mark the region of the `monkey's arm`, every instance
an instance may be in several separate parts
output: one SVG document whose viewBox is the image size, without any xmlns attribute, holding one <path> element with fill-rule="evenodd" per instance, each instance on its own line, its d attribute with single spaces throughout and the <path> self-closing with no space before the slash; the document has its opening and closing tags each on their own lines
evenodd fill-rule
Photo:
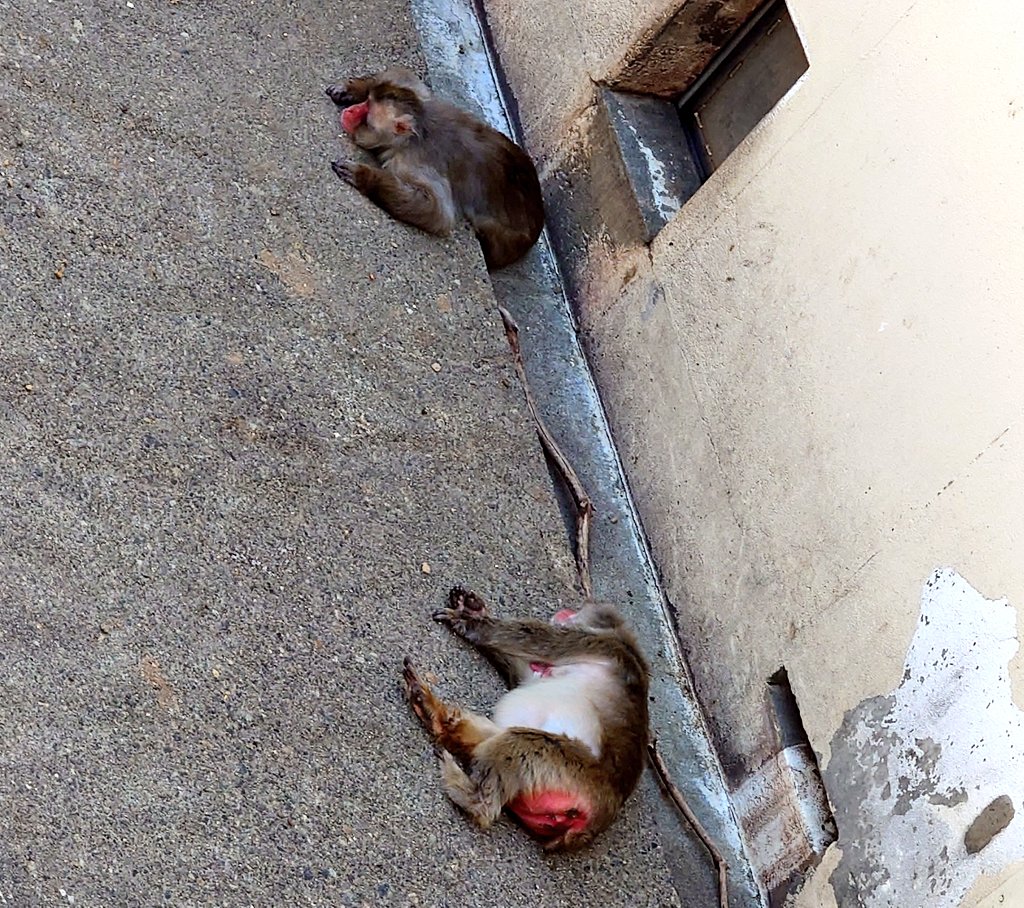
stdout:
<svg viewBox="0 0 1024 908">
<path fill-rule="evenodd" d="M 432 617 L 440 623 L 446 624 L 453 632 L 469 640 L 459 620 L 491 620 L 486 601 L 477 594 L 457 585 L 449 591 L 450 608 L 435 611 Z M 495 650 L 483 649 L 484 654 L 500 674 L 508 687 L 512 688 L 533 674 L 528 661 Z"/>
<path fill-rule="evenodd" d="M 331 166 L 337 175 L 395 218 L 431 233 L 444 236 L 450 232 L 455 222 L 454 205 L 449 187 L 436 181 L 428 182 L 403 178 L 392 171 L 363 164 L 335 161 Z"/>
<path fill-rule="evenodd" d="M 602 655 L 600 638 L 569 628 L 552 626 L 539 621 L 504 621 L 492 618 L 482 609 L 475 607 L 474 599 L 465 599 L 461 590 L 452 590 L 450 607 L 433 612 L 433 619 L 445 625 L 454 633 L 477 646 L 510 682 L 520 681 L 533 674 L 533 665 L 554 665 L 564 661 L 577 659 L 585 655 Z"/>
<path fill-rule="evenodd" d="M 434 619 L 465 639 L 484 650 L 495 651 L 518 659 L 552 664 L 582 652 L 577 640 L 579 634 L 536 621 L 505 621 L 488 617 L 474 618 L 452 615 L 450 608 L 434 612 Z"/>
</svg>

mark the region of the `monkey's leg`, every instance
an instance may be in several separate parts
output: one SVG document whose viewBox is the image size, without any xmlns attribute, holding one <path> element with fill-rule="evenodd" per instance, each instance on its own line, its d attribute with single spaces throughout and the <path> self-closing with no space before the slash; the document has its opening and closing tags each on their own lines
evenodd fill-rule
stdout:
<svg viewBox="0 0 1024 908">
<path fill-rule="evenodd" d="M 326 93 L 338 107 L 345 107 L 365 101 L 373 84 L 372 77 L 350 79 L 344 82 L 335 83 L 327 87 Z"/>
<path fill-rule="evenodd" d="M 439 747 L 462 760 L 471 761 L 477 746 L 501 731 L 491 720 L 443 702 L 417 674 L 410 659 L 406 657 L 404 661 L 403 676 L 406 695 L 411 707 L 425 729 Z"/>
<path fill-rule="evenodd" d="M 340 178 L 357 189 L 374 203 L 397 219 L 430 233 L 443 236 L 449 234 L 455 223 L 454 203 L 447 183 L 429 183 L 403 179 L 388 170 L 363 164 L 355 164 L 339 160 L 332 163 L 332 168 Z"/>
<path fill-rule="evenodd" d="M 490 827 L 500 814 L 503 807 L 500 785 L 497 775 L 488 768 L 483 768 L 481 772 L 474 772 L 473 778 L 463 770 L 451 753 L 443 751 L 441 755 L 442 761 L 442 785 L 449 798 L 464 811 L 482 828 L 486 829 Z"/>
</svg>

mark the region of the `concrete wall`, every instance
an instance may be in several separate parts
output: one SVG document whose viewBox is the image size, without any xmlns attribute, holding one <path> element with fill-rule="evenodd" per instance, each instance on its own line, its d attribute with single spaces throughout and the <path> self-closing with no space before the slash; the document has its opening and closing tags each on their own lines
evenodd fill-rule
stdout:
<svg viewBox="0 0 1024 908">
<path fill-rule="evenodd" d="M 968 5 L 949 1 L 871 0 L 858 4 L 797 0 L 788 3 L 811 65 L 805 76 L 647 248 L 615 230 L 593 183 L 607 166 L 592 83 L 613 80 L 622 62 L 676 10 L 664 2 L 487 0 L 488 16 L 524 122 L 528 146 L 541 163 L 555 231 L 569 238 L 569 277 L 589 353 L 627 471 L 741 813 L 744 789 L 770 762 L 776 746 L 764 696 L 767 678 L 785 664 L 839 824 L 840 837 L 798 899 L 805 905 L 998 905 L 997 885 L 1019 893 L 1024 854 L 1024 819 L 1018 817 L 977 854 L 967 854 L 963 836 L 988 803 L 1007 794 L 1018 813 L 1024 794 L 1024 671 L 1019 649 L 1024 589 L 1024 8 L 1014 0 Z"/>
</svg>

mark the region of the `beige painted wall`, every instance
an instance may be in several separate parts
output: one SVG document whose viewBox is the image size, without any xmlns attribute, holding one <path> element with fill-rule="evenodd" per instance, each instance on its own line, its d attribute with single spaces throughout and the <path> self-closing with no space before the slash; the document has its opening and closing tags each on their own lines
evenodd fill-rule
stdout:
<svg viewBox="0 0 1024 908">
<path fill-rule="evenodd" d="M 1015 610 L 1017 639 L 1024 625 L 1024 120 L 1024 7 L 1015 0 L 952 2 L 793 0 L 789 4 L 811 64 L 804 78 L 646 249 L 593 244 L 578 307 L 598 381 L 668 595 L 678 607 L 697 686 L 713 722 L 751 772 L 763 757 L 765 679 L 786 664 L 811 740 L 826 770 L 845 715 L 870 697 L 890 694 L 900 685 L 921 608 L 921 587 L 937 567 L 950 566 L 988 601 L 1006 597 Z M 637 36 L 667 12 L 664 3 L 494 3 L 487 4 L 533 150 L 548 171 L 585 132 L 593 80 L 603 79 Z M 959 836 L 979 807 L 968 784 L 967 800 L 942 819 Z M 1024 707 L 1024 667 L 1017 649 L 1009 679 L 1017 707 Z M 980 873 L 999 872 L 981 863 L 947 894 L 954 905 Z M 1024 774 L 1024 739 L 1008 772 Z M 920 702 L 922 735 L 936 717 Z M 981 701 L 956 703 L 966 713 L 990 708 Z M 805 905 L 824 904 L 820 879 Z M 950 648 L 969 648 L 970 640 L 950 639 Z M 954 703 L 958 678 L 945 685 Z"/>
</svg>

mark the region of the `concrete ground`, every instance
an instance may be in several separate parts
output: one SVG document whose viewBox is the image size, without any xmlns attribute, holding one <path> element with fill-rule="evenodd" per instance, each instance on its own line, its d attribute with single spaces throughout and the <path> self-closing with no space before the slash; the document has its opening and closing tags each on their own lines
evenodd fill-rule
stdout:
<svg viewBox="0 0 1024 908">
<path fill-rule="evenodd" d="M 326 165 L 341 147 L 335 113 L 321 91 L 327 81 L 396 60 L 420 66 L 405 4 L 384 0 L 327 7 L 309 0 L 215 4 L 165 0 L 46 3 L 10 0 L 0 15 L 0 609 L 0 906 L 148 906 L 153 905 L 694 906 L 663 854 L 649 781 L 598 845 L 578 856 L 548 857 L 509 822 L 480 834 L 443 798 L 432 751 L 401 699 L 400 658 L 410 652 L 458 700 L 486 709 L 501 689 L 489 667 L 427 618 L 454 582 L 471 584 L 509 613 L 543 616 L 576 598 L 567 537 L 513 371 L 478 248 L 467 232 L 443 242 L 394 223 L 337 180 Z"/>
</svg>

